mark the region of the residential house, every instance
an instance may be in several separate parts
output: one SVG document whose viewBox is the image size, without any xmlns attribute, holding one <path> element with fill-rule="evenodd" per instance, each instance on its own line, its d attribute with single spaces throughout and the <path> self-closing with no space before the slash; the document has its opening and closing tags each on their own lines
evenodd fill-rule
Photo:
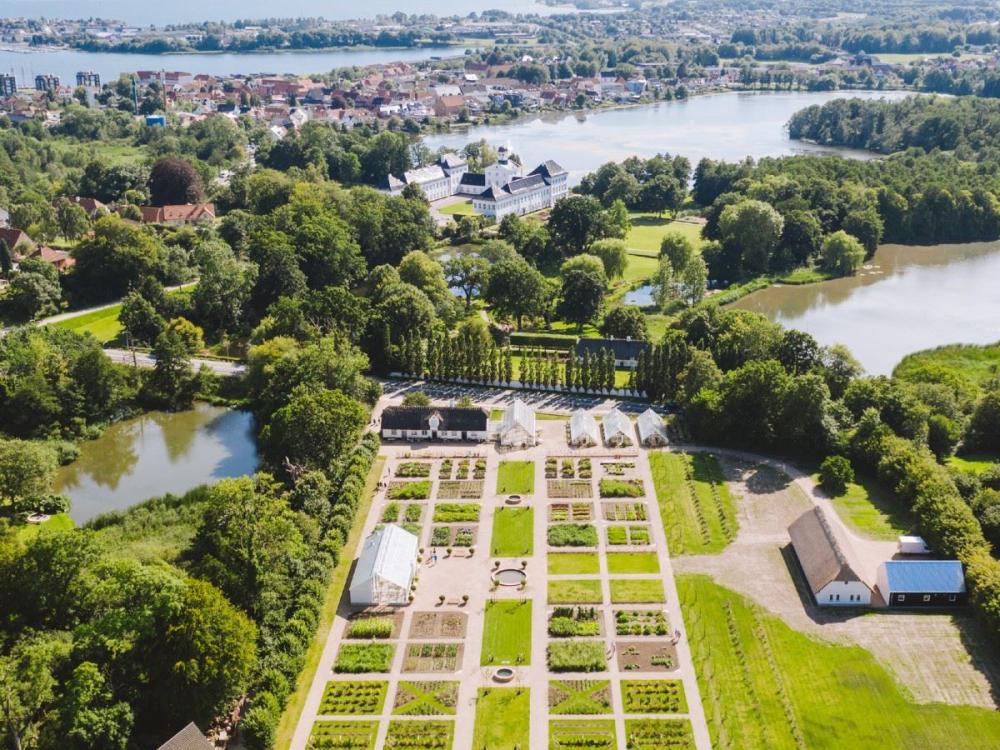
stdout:
<svg viewBox="0 0 1000 750">
<path fill-rule="evenodd" d="M 383 439 L 466 441 L 482 442 L 488 439 L 488 413 L 480 408 L 444 407 L 421 407 L 389 406 L 383 410 L 381 420 L 381 432 Z"/>
<path fill-rule="evenodd" d="M 214 204 L 210 203 L 173 205 L 163 206 L 145 206 L 141 208 L 143 222 L 149 224 L 160 224 L 170 226 L 180 226 L 196 224 L 210 223 L 216 218 Z"/>
<path fill-rule="evenodd" d="M 788 529 L 792 544 L 807 582 L 818 606 L 825 607 L 851 607 L 870 606 L 873 588 L 864 579 L 862 566 L 849 539 L 838 522 L 831 522 L 821 506 L 816 506 L 796 519 Z"/>
<path fill-rule="evenodd" d="M 593 356 L 600 353 L 604 350 L 609 350 L 614 354 L 616 368 L 637 369 L 640 352 L 648 350 L 649 342 L 641 340 L 628 338 L 624 339 L 608 338 L 582 338 L 577 341 L 575 349 L 577 357 L 581 357 L 588 352 Z"/>
</svg>

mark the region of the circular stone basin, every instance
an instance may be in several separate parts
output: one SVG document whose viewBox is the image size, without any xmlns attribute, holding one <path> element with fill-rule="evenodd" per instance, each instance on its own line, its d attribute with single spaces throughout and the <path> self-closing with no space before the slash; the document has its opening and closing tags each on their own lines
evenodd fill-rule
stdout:
<svg viewBox="0 0 1000 750">
<path fill-rule="evenodd" d="M 46 514 L 42 513 L 31 513 L 26 519 L 27 522 L 31 524 L 40 524 L 45 522 L 49 520 L 50 516 Z"/>
<path fill-rule="evenodd" d="M 509 682 L 514 678 L 515 674 L 514 670 L 508 667 L 502 667 L 494 671 L 493 679 L 498 682 L 505 683 Z"/>
<path fill-rule="evenodd" d="M 505 503 L 509 505 L 516 505 L 521 504 L 522 500 L 521 496 L 517 495 L 512 495 L 506 498 Z"/>
<path fill-rule="evenodd" d="M 527 576 L 524 571 L 517 569 L 510 568 L 497 571 L 494 575 L 494 580 L 498 585 L 505 586 L 516 586 L 526 582 Z"/>
</svg>

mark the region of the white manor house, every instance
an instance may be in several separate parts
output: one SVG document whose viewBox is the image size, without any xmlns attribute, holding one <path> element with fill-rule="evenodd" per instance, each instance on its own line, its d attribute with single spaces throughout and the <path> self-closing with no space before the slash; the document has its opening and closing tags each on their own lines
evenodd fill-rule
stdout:
<svg viewBox="0 0 1000 750">
<path fill-rule="evenodd" d="M 401 179 L 389 174 L 387 189 L 390 194 L 398 195 L 409 185 L 418 185 L 430 202 L 457 195 L 471 198 L 474 210 L 479 214 L 499 220 L 509 214 L 521 215 L 552 207 L 556 201 L 568 194 L 568 172 L 550 159 L 523 176 L 521 164 L 510 158 L 508 149 L 502 146 L 498 150 L 498 161 L 487 167 L 484 173 L 469 172 L 467 160 L 455 153 L 445 154 L 434 164 L 405 172 Z"/>
</svg>

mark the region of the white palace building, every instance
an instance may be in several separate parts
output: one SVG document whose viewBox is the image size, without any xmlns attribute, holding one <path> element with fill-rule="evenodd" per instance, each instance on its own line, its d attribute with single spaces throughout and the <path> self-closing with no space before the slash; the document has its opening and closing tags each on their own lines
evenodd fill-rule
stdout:
<svg viewBox="0 0 1000 750">
<path fill-rule="evenodd" d="M 551 159 L 539 165 L 527 175 L 523 175 L 521 165 L 510 158 L 507 147 L 499 147 L 497 162 L 487 167 L 484 173 L 471 173 L 464 158 L 454 153 L 445 154 L 435 164 L 405 172 L 401 179 L 389 174 L 387 180 L 387 191 L 392 195 L 400 195 L 408 185 L 418 185 L 430 202 L 456 195 L 471 197 L 475 212 L 499 221 L 508 214 L 522 215 L 554 206 L 555 202 L 568 194 L 568 172 Z"/>
</svg>

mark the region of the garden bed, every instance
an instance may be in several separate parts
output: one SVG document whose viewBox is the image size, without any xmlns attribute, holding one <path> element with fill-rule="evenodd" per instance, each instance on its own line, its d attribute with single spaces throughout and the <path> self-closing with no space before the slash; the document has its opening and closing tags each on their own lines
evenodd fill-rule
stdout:
<svg viewBox="0 0 1000 750">
<path fill-rule="evenodd" d="M 613 525 L 607 527 L 607 542 L 609 546 L 647 546 L 651 543 L 650 532 L 650 527 L 646 525 Z"/>
<path fill-rule="evenodd" d="M 436 525 L 432 529 L 430 547 L 459 547 L 466 548 L 475 546 L 478 535 L 478 526 L 461 525 L 445 526 Z"/>
<path fill-rule="evenodd" d="M 329 681 L 325 688 L 318 712 L 321 715 L 377 715 L 381 713 L 387 691 L 388 683 L 384 681 Z"/>
<path fill-rule="evenodd" d="M 553 524 L 548 527 L 547 538 L 548 544 L 553 547 L 596 547 L 598 543 L 598 537 L 596 527 L 591 524 Z"/>
<path fill-rule="evenodd" d="M 467 615 L 459 612 L 421 611 L 413 612 L 408 637 L 414 639 L 451 638 L 460 639 L 465 637 L 467 624 Z"/>
<path fill-rule="evenodd" d="M 437 497 L 438 500 L 471 499 L 480 499 L 483 494 L 483 482 L 474 480 L 462 480 L 458 481 L 441 481 L 438 486 Z"/>
<path fill-rule="evenodd" d="M 453 672 L 457 670 L 460 665 L 464 648 L 462 644 L 444 643 L 427 643 L 423 644 L 408 644 L 406 648 L 402 671 L 414 673 Z"/>
<path fill-rule="evenodd" d="M 390 500 L 424 500 L 430 498 L 431 486 L 431 480 L 418 480 L 416 481 L 393 481 L 389 483 L 386 497 Z"/>
<path fill-rule="evenodd" d="M 313 726 L 307 750 L 374 750 L 378 733 L 378 722 L 370 721 L 316 721 Z"/>
<path fill-rule="evenodd" d="M 414 461 L 407 461 L 399 464 L 396 468 L 394 476 L 398 478 L 426 478 L 430 476 L 431 466 L 430 462 Z"/>
<path fill-rule="evenodd" d="M 635 462 L 602 462 L 601 465 L 607 475 L 617 477 L 624 476 L 635 469 Z"/>
<path fill-rule="evenodd" d="M 575 503 L 554 503 L 549 505 L 549 522 L 580 522 L 591 521 L 593 518 L 593 504 L 589 502 L 579 502 Z"/>
<path fill-rule="evenodd" d="M 640 497 L 645 494 L 643 480 L 635 479 L 601 479 L 599 483 L 599 490 L 601 498 L 636 497 Z"/>
<path fill-rule="evenodd" d="M 610 589 L 611 603 L 616 604 L 647 603 L 660 603 L 665 601 L 662 579 L 658 578 L 652 579 L 613 579 L 609 581 Z"/>
<path fill-rule="evenodd" d="M 644 521 L 648 520 L 648 513 L 645 503 L 637 502 L 605 502 L 601 503 L 604 520 L 615 522 L 625 522 Z"/>
<path fill-rule="evenodd" d="M 451 750 L 454 732 L 454 722 L 449 720 L 428 720 L 422 721 L 400 720 L 391 720 L 384 745 L 385 749 L 412 750 Z"/>
<path fill-rule="evenodd" d="M 480 515 L 480 505 L 473 503 L 439 503 L 434 506 L 433 521 L 436 523 L 459 523 L 478 522 Z"/>
<path fill-rule="evenodd" d="M 615 649 L 619 670 L 625 672 L 629 671 L 650 672 L 666 672 L 676 670 L 677 660 L 675 647 L 670 642 L 645 640 L 647 641 L 615 641 Z"/>
<path fill-rule="evenodd" d="M 638 714 L 678 714 L 687 712 L 687 705 L 682 680 L 663 680 L 650 679 L 646 680 L 621 680 L 622 701 L 625 713 Z"/>
<path fill-rule="evenodd" d="M 694 750 L 695 744 L 690 723 L 687 719 L 627 719 L 625 723 L 625 731 L 628 738 L 630 750 Z"/>
<path fill-rule="evenodd" d="M 424 512 L 425 504 L 419 503 L 401 503 L 393 501 L 387 504 L 383 510 L 381 517 L 381 523 L 398 523 L 419 524 L 423 516 Z"/>
<path fill-rule="evenodd" d="M 614 610 L 614 617 L 616 634 L 620 636 L 666 636 L 669 632 L 669 625 L 665 613 L 658 609 L 640 609 L 636 610 Z"/>
<path fill-rule="evenodd" d="M 555 607 L 550 614 L 548 624 L 548 633 L 550 637 L 557 638 L 584 637 L 596 637 L 602 635 L 602 619 L 596 608 L 592 606 L 570 606 L 568 607 Z"/>
<path fill-rule="evenodd" d="M 609 719 L 595 719 L 593 720 L 550 720 L 549 725 L 549 750 L 617 750 L 618 746 L 616 737 L 615 722 Z"/>
<path fill-rule="evenodd" d="M 547 648 L 547 661 L 549 670 L 553 672 L 598 672 L 607 670 L 604 642 L 599 640 L 568 640 L 550 642 Z"/>
<path fill-rule="evenodd" d="M 397 715 L 425 716 L 444 715 L 455 715 L 458 697 L 459 681 L 400 681 L 396 693 L 392 714 Z"/>
<path fill-rule="evenodd" d="M 343 643 L 338 653 L 332 670 L 337 673 L 384 673 L 390 670 L 395 647 L 391 644 L 371 643 Z"/>
<path fill-rule="evenodd" d="M 383 615 L 359 615 L 349 621 L 344 635 L 344 639 L 361 639 L 365 640 L 380 639 L 388 639 L 397 637 L 402 620 L 402 612 Z"/>
<path fill-rule="evenodd" d="M 610 682 L 606 680 L 550 680 L 548 691 L 548 699 L 549 713 L 557 715 L 587 715 L 612 713 Z"/>
<path fill-rule="evenodd" d="M 593 490 L 590 480 L 548 480 L 548 497 L 555 499 L 581 499 L 593 497 Z"/>
</svg>

